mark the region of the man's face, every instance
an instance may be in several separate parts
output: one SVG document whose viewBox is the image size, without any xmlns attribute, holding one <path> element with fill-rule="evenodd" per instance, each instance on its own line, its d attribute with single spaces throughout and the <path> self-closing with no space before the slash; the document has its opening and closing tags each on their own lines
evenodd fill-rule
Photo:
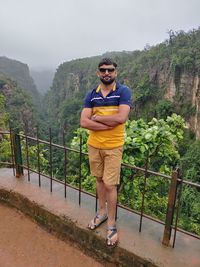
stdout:
<svg viewBox="0 0 200 267">
<path fill-rule="evenodd" d="M 115 80 L 117 76 L 117 72 L 114 66 L 112 65 L 102 65 L 99 69 L 97 73 L 98 76 L 103 84 L 107 85 L 112 84 Z"/>
</svg>

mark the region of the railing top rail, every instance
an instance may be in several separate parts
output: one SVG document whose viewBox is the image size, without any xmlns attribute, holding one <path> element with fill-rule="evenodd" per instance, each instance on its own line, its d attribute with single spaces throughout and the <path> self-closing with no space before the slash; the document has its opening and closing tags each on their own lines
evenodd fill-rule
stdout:
<svg viewBox="0 0 200 267">
<path fill-rule="evenodd" d="M 0 129 L 0 134 L 10 134 L 10 132 L 8 131 L 1 131 Z"/>
</svg>

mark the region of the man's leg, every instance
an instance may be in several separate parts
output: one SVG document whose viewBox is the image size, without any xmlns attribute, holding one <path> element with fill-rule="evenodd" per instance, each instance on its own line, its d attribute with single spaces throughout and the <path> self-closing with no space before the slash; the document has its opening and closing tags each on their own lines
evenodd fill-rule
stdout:
<svg viewBox="0 0 200 267">
<path fill-rule="evenodd" d="M 99 226 L 100 224 L 106 220 L 107 220 L 106 201 L 106 193 L 103 181 L 101 177 L 103 176 L 103 171 L 104 165 L 103 158 L 101 155 L 101 151 L 91 146 L 88 146 L 89 155 L 90 169 L 92 175 L 96 177 L 96 185 L 97 193 L 99 201 L 99 206 L 97 215 L 92 219 L 88 225 L 88 228 L 92 230 Z"/>
<path fill-rule="evenodd" d="M 105 186 L 103 182 L 102 178 L 96 178 L 96 184 L 98 200 L 99 204 L 98 211 L 97 215 L 92 219 L 88 225 L 88 228 L 92 230 L 99 226 L 103 221 L 104 223 L 106 219 L 107 221 L 107 217 L 106 200 L 106 191 Z"/>
<path fill-rule="evenodd" d="M 103 181 L 102 178 L 96 178 L 96 184 L 98 200 L 99 207 L 98 210 L 98 214 L 103 215 L 107 214 L 106 205 L 106 189 Z"/>
<path fill-rule="evenodd" d="M 116 244 L 118 241 L 118 235 L 117 231 L 115 217 L 116 219 L 116 214 L 117 196 L 117 186 L 115 185 L 105 185 L 106 191 L 106 195 L 108 207 L 108 221 L 107 226 L 108 224 L 107 233 L 107 245 L 111 246 L 116 245 Z"/>
<path fill-rule="evenodd" d="M 105 190 L 106 192 L 106 196 L 108 208 L 108 223 L 107 221 L 108 227 L 113 226 L 115 226 L 116 209 L 117 201 L 117 186 L 115 185 L 108 185 L 104 184 Z"/>
<path fill-rule="evenodd" d="M 108 222 L 107 241 L 107 245 L 111 246 L 116 244 L 118 240 L 118 235 L 116 227 L 116 222 L 115 220 L 116 216 L 117 194 L 117 185 L 119 184 L 120 180 L 120 171 L 121 167 L 122 151 L 123 151 L 122 146 L 118 148 L 108 150 L 104 150 L 105 155 L 103 179 L 106 190 L 106 194 L 108 213 Z"/>
</svg>

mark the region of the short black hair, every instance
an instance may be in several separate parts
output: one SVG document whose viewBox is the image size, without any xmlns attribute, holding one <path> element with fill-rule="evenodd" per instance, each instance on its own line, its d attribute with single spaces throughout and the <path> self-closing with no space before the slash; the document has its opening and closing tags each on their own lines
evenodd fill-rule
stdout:
<svg viewBox="0 0 200 267">
<path fill-rule="evenodd" d="M 105 58 L 101 59 L 101 60 L 98 65 L 98 69 L 99 68 L 103 65 L 112 65 L 116 68 L 117 67 L 117 63 L 115 62 L 110 58 Z"/>
</svg>

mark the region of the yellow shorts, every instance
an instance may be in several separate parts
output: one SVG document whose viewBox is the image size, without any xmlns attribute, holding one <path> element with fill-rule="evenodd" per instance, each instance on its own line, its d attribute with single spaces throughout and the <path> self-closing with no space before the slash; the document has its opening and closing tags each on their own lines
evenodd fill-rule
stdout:
<svg viewBox="0 0 200 267">
<path fill-rule="evenodd" d="M 121 162 L 122 158 L 123 148 L 122 146 L 116 148 L 110 149 L 101 149 L 95 148 L 89 145 L 88 144 L 89 159 L 91 175 L 92 175 L 98 178 L 102 178 L 103 182 L 108 185 L 116 185 L 120 183 L 120 178 Z"/>
</svg>

